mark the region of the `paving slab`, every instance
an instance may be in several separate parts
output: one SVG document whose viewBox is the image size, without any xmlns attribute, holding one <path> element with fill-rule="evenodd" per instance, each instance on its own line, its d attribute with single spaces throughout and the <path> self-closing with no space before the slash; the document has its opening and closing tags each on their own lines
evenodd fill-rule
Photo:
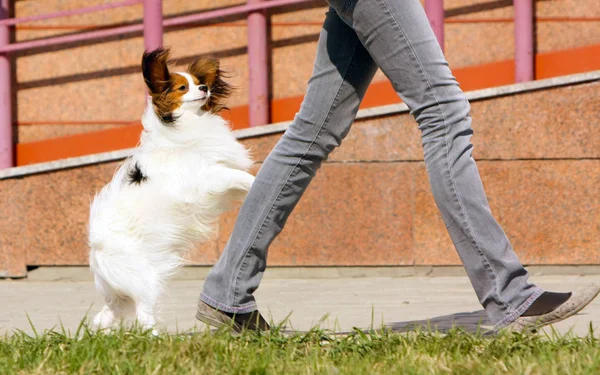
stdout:
<svg viewBox="0 0 600 375">
<path fill-rule="evenodd" d="M 292 329 L 307 330 L 318 324 L 323 328 L 334 329 L 342 332 L 350 330 L 354 327 L 367 328 L 371 326 L 380 327 L 385 324 L 401 331 L 413 323 L 423 323 L 430 319 L 440 330 L 457 323 L 472 331 L 480 322 L 489 325 L 467 278 L 463 276 L 450 277 L 378 277 L 356 278 L 298 279 L 266 277 L 256 294 L 261 312 L 278 323 L 289 315 Z M 49 282 L 39 282 L 22 280 L 1 280 L 0 285 L 0 334 L 13 332 L 16 328 L 32 333 L 28 316 L 38 331 L 63 326 L 73 331 L 89 311 L 91 317 L 100 309 L 102 302 L 91 281 Z M 170 283 L 167 296 L 161 301 L 161 328 L 170 332 L 182 332 L 207 328 L 194 319 L 196 301 L 203 284 L 202 280 L 177 280 Z M 562 333 L 571 331 L 579 335 L 587 334 L 590 324 L 600 329 L 600 298 L 588 306 L 583 312 L 555 325 L 555 329 Z M 593 281 L 600 282 L 600 275 L 578 276 L 538 276 L 533 279 L 541 287 L 554 291 L 569 291 L 583 286 Z"/>
</svg>

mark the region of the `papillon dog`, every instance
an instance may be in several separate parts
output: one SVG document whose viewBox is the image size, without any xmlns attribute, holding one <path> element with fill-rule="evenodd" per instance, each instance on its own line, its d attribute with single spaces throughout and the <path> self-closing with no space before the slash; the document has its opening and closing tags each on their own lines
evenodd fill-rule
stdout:
<svg viewBox="0 0 600 375">
<path fill-rule="evenodd" d="M 93 326 L 106 329 L 122 318 L 125 311 L 133 310 L 139 323 L 155 332 L 157 303 L 167 281 L 182 263 L 186 252 L 196 245 L 210 238 L 219 215 L 231 207 L 232 202 L 244 199 L 255 178 L 248 171 L 253 163 L 247 150 L 236 140 L 227 123 L 217 112 L 226 107 L 224 101 L 233 89 L 223 78 L 219 62 L 210 58 L 202 58 L 190 65 L 186 72 L 170 72 L 168 65 L 169 49 L 160 49 L 144 53 L 142 60 L 142 73 L 149 92 L 147 106 L 142 118 L 143 131 L 139 143 L 130 157 L 119 166 L 112 180 L 95 197 L 91 205 L 89 225 L 90 267 L 94 275 L 96 287 L 104 298 L 105 304 L 93 320 Z"/>
</svg>

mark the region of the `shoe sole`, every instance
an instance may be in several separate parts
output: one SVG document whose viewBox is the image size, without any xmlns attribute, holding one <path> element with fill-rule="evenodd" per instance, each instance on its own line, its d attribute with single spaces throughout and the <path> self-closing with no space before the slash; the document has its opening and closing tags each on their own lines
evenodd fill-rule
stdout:
<svg viewBox="0 0 600 375">
<path fill-rule="evenodd" d="M 200 321 L 218 329 L 223 327 L 227 327 L 231 328 L 234 332 L 241 333 L 241 327 L 239 327 L 235 321 L 231 320 L 227 322 L 212 317 L 204 314 L 199 311 L 196 312 L 195 318 Z"/>
<path fill-rule="evenodd" d="M 564 315 L 556 318 L 552 320 L 540 323 L 531 323 L 531 325 L 526 327 L 521 330 L 521 332 L 526 332 L 535 333 L 539 329 L 545 326 L 554 324 L 564 320 L 576 314 L 582 310 L 590 304 L 600 293 L 600 288 L 596 288 L 595 294 L 592 294 L 590 298 L 582 304 L 578 305 L 578 307 L 568 312 Z"/>
</svg>

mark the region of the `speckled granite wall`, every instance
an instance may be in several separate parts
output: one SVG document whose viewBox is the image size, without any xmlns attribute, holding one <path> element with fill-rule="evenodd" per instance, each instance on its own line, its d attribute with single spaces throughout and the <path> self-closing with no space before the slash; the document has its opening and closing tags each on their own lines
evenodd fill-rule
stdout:
<svg viewBox="0 0 600 375">
<path fill-rule="evenodd" d="M 17 68 L 17 118 L 18 122 L 41 121 L 93 121 L 138 120 L 143 110 L 143 84 L 139 72 L 139 62 L 144 40 L 139 33 L 91 43 L 83 43 L 50 51 L 44 49 L 16 54 Z M 277 27 L 277 22 L 322 22 L 326 7 L 320 6 L 315 8 L 290 10 L 272 16 L 272 94 L 274 99 L 302 95 L 311 72 L 319 25 Z M 247 103 L 247 82 L 246 27 L 226 26 L 210 26 L 185 29 L 168 29 L 164 39 L 166 45 L 172 46 L 174 56 L 183 66 L 201 54 L 211 53 L 221 58 L 223 65 L 233 73 L 232 82 L 240 88 L 228 104 L 234 106 Z M 509 59 L 513 57 L 513 23 L 488 23 L 462 24 L 448 23 L 445 30 L 447 59 L 454 68 Z M 537 24 L 537 48 L 539 53 L 600 43 L 600 35 L 597 31 L 597 22 L 549 22 Z M 514 11 L 508 1 L 485 2 L 470 0 L 445 0 L 447 19 L 511 18 Z M 142 12 L 141 5 L 126 8 L 33 23 L 30 25 L 100 25 L 139 22 Z M 600 13 L 596 0 L 537 1 L 537 16 L 542 17 L 599 17 Z M 43 125 L 18 127 L 19 142 L 26 142 L 101 129 L 111 125 L 92 124 L 56 126 Z M 17 17 L 106 3 L 101 0 L 28 0 L 15 2 Z M 215 7 L 214 1 L 164 0 L 164 12 L 167 17 Z M 16 35 L 18 41 L 76 32 L 72 30 L 35 30 L 19 28 Z M 219 7 L 245 3 L 239 0 L 220 0 Z M 376 80 L 385 79 L 379 72 Z M 226 20 L 243 24 L 243 20 Z"/>
<path fill-rule="evenodd" d="M 474 153 L 493 212 L 506 231 L 522 261 L 528 264 L 600 264 L 600 228 L 597 221 L 600 208 L 600 83 L 596 82 L 480 101 L 472 103 Z M 459 262 L 433 201 L 422 158 L 419 134 L 413 119 L 405 114 L 358 121 L 343 144 L 324 165 L 290 219 L 283 233 L 274 243 L 268 255 L 271 265 L 453 265 Z M 111 178 L 116 162 L 0 181 L 0 275 L 25 276 L 25 265 L 62 265 L 87 264 L 86 225 L 89 203 L 93 193 Z M 213 264 L 228 238 L 236 216 L 236 211 L 222 217 L 216 238 L 192 252 L 191 262 L 197 264 Z M 244 141 L 254 152 L 258 167 L 281 134 L 248 139 Z"/>
</svg>

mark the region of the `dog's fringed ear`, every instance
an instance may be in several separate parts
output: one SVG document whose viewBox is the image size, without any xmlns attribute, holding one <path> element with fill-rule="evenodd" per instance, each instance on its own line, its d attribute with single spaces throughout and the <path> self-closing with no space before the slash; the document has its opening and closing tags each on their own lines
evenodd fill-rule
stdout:
<svg viewBox="0 0 600 375">
<path fill-rule="evenodd" d="M 203 57 L 190 65 L 188 69 L 189 74 L 196 77 L 200 83 L 208 86 L 210 91 L 210 97 L 208 101 L 203 107 L 202 109 L 215 113 L 223 109 L 227 109 L 224 102 L 230 95 L 233 90 L 233 86 L 223 80 L 224 76 L 224 72 L 220 68 L 220 64 L 218 60 L 210 57 Z"/>
<path fill-rule="evenodd" d="M 188 68 L 188 72 L 199 80 L 201 84 L 204 84 L 210 87 L 216 79 L 219 73 L 220 65 L 219 61 L 211 57 L 203 57 L 198 60 L 192 63 Z"/>
<path fill-rule="evenodd" d="M 150 52 L 144 52 L 142 60 L 142 70 L 145 82 L 151 94 L 159 94 L 165 92 L 169 86 L 169 80 L 170 74 L 167 66 L 167 62 L 169 58 L 169 49 L 159 48 Z"/>
</svg>

